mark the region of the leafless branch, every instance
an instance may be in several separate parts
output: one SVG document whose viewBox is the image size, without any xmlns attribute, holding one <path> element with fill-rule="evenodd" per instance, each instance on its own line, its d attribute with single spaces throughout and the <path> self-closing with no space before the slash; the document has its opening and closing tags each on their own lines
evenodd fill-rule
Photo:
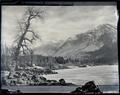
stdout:
<svg viewBox="0 0 120 95">
<path fill-rule="evenodd" d="M 38 34 L 37 34 L 32 30 L 30 30 L 30 27 L 33 19 L 40 18 L 38 19 L 43 19 L 43 15 L 42 17 L 44 11 L 42 11 L 39 9 L 32 7 L 28 7 L 25 12 L 25 13 L 23 17 L 23 21 L 19 22 L 21 21 L 17 21 L 19 28 L 22 33 L 21 36 L 20 34 L 18 38 L 20 39 L 17 39 L 18 41 L 16 48 L 14 52 L 14 56 L 16 61 L 17 59 L 17 58 L 19 55 L 21 51 L 20 49 L 22 49 L 23 54 L 26 54 L 31 51 L 31 50 L 27 44 L 27 42 L 31 43 L 32 44 L 34 40 L 37 40 L 35 39 L 39 38 Z M 32 33 L 32 38 L 28 38 L 27 35 L 28 33 Z"/>
</svg>

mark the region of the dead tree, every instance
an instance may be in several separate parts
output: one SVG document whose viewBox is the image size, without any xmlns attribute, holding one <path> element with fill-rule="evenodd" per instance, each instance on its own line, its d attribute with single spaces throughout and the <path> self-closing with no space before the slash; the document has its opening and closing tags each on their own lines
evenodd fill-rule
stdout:
<svg viewBox="0 0 120 95">
<path fill-rule="evenodd" d="M 33 20 L 37 18 L 39 19 L 43 19 L 43 12 L 45 12 L 39 9 L 37 9 L 33 7 L 28 7 L 26 10 L 24 15 L 23 16 L 22 20 L 16 22 L 18 22 L 20 32 L 18 33 L 19 35 L 16 41 L 15 42 L 17 43 L 14 50 L 14 54 L 13 59 L 15 62 L 16 64 L 18 59 L 18 58 L 21 53 L 24 55 L 28 54 L 28 53 L 30 54 L 32 50 L 31 49 L 28 44 L 32 44 L 34 40 L 37 40 L 35 39 L 39 38 L 38 34 L 35 33 L 33 29 L 31 29 L 31 24 Z M 30 37 L 26 36 L 29 35 L 28 34 L 32 36 Z"/>
</svg>

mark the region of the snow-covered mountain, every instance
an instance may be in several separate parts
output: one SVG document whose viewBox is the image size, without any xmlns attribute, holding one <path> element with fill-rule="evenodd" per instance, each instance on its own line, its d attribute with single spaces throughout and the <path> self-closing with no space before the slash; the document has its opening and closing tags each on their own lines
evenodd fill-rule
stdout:
<svg viewBox="0 0 120 95">
<path fill-rule="evenodd" d="M 54 54 L 57 56 L 63 56 L 76 57 L 80 58 L 78 57 L 83 56 L 83 53 L 90 52 L 98 50 L 104 46 L 110 46 L 117 41 L 117 35 L 116 28 L 115 28 L 112 26 L 108 24 L 105 24 L 101 25 L 92 30 L 89 30 L 88 32 L 77 35 L 76 34 L 76 39 L 72 39 L 70 38 L 60 47 L 59 48 Z"/>
<path fill-rule="evenodd" d="M 62 42 L 62 41 L 58 43 L 52 43 L 45 45 L 41 47 L 36 48 L 34 52 L 36 53 L 34 54 L 38 54 L 47 56 L 51 55 L 52 56 L 62 56 L 82 58 L 80 57 L 88 55 L 87 52 L 94 52 L 99 50 L 103 47 L 109 47 L 113 48 L 111 46 L 116 43 L 116 47 L 117 45 L 117 28 L 116 28 L 113 26 L 109 24 L 103 24 L 98 26 L 94 29 L 93 29 L 81 34 L 77 34 L 74 38 L 69 37 L 66 41 Z"/>
</svg>

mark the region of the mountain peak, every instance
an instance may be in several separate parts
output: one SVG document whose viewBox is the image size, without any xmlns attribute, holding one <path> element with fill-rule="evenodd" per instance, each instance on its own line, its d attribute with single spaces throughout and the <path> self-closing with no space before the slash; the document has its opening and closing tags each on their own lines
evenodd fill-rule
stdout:
<svg viewBox="0 0 120 95">
<path fill-rule="evenodd" d="M 68 56 L 76 57 L 78 55 L 79 58 L 81 56 L 81 52 L 87 53 L 85 52 L 87 52 L 99 50 L 103 45 L 107 46 L 111 46 L 112 44 L 111 40 L 112 42 L 114 39 L 115 43 L 117 38 L 116 34 L 117 35 L 115 31 L 116 31 L 116 28 L 113 26 L 109 24 L 104 24 L 100 25 L 95 28 L 84 33 L 78 34 L 73 38 L 74 37 L 70 37 L 65 41 L 63 41 L 58 44 L 56 43 L 52 43 L 48 45 L 44 46 L 42 47 L 44 48 L 38 48 L 40 49 L 36 52 L 38 53 L 42 55 L 42 54 L 54 56 L 66 56 L 70 57 Z"/>
</svg>

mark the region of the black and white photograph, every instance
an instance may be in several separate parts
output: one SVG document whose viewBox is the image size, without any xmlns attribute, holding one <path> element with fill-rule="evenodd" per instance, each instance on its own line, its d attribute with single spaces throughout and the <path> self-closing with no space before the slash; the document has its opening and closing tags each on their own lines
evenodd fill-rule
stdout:
<svg viewBox="0 0 120 95">
<path fill-rule="evenodd" d="M 92 93 L 90 92 L 99 93 L 119 93 L 118 55 L 117 29 L 118 18 L 117 9 L 115 5 L 101 5 L 97 6 L 93 5 L 67 6 L 11 6 L 3 5 L 1 11 L 1 72 L 1 86 L 3 89 L 7 89 L 12 93 L 65 93 Z"/>
</svg>

